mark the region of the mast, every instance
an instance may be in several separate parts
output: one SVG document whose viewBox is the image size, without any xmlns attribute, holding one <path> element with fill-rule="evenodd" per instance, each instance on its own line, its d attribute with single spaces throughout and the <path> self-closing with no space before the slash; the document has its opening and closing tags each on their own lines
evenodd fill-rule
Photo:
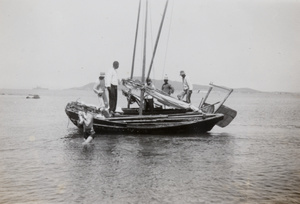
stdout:
<svg viewBox="0 0 300 204">
<path fill-rule="evenodd" d="M 152 58 L 149 69 L 148 73 L 147 78 L 149 78 L 151 71 L 153 63 L 153 62 L 155 55 L 158 43 L 160 36 L 160 35 L 162 28 L 166 12 L 168 4 L 168 0 L 167 0 L 165 6 L 163 15 L 160 26 L 158 34 L 156 41 L 155 47 L 153 53 Z"/>
<path fill-rule="evenodd" d="M 148 0 L 146 0 L 146 7 L 145 22 L 144 39 L 144 46 L 143 61 L 142 78 L 142 83 L 144 86 L 145 82 L 145 74 L 146 58 L 146 46 L 147 30 L 147 23 L 148 7 Z M 141 89 L 140 101 L 141 99 L 139 110 L 139 115 L 142 115 L 144 103 L 144 94 L 145 90 Z"/>
<path fill-rule="evenodd" d="M 134 68 L 135 58 L 136 46 L 137 42 L 138 30 L 139 24 L 140 12 L 141 4 L 141 0 L 139 2 L 138 16 L 137 19 L 136 29 L 135 40 L 134 44 L 133 57 L 132 62 L 131 77 L 130 77 L 132 80 L 133 76 Z"/>
<path fill-rule="evenodd" d="M 141 4 L 141 0 L 139 2 L 138 14 L 136 28 L 135 40 L 134 45 L 133 55 L 132 62 L 131 76 L 130 79 L 134 78 L 133 77 L 134 68 L 135 58 L 136 49 L 137 41 L 138 32 L 139 22 L 140 14 Z M 129 98 L 127 107 L 130 108 L 131 91 L 131 90 L 130 88 L 129 93 Z"/>
</svg>

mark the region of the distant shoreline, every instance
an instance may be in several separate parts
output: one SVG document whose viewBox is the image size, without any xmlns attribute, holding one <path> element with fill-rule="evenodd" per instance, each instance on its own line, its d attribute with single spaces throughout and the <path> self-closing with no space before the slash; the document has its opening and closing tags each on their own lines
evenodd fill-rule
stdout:
<svg viewBox="0 0 300 204">
<path fill-rule="evenodd" d="M 80 87 L 67 88 L 61 89 L 16 89 L 4 88 L 0 88 L 0 95 L 19 95 L 21 94 L 8 93 L 10 92 L 21 91 L 27 93 L 21 93 L 24 94 L 22 95 L 39 93 L 45 91 L 65 91 L 69 90 L 80 91 L 89 91 L 93 90 L 94 83 L 89 83 L 85 85 Z M 249 88 L 232 88 L 234 89 L 233 93 L 254 94 L 262 93 L 275 94 L 283 94 L 300 95 L 300 92 L 292 92 L 272 91 L 260 91 Z M 209 86 L 193 84 L 195 93 L 198 91 L 205 91 L 207 90 Z M 171 81 L 170 84 L 174 85 L 175 90 L 177 91 L 181 90 L 181 84 L 182 83 L 178 82 L 177 83 L 181 83 L 180 84 L 179 88 L 178 85 L 176 86 L 176 81 L 175 83 Z M 157 82 L 156 88 L 160 88 L 162 83 Z M 118 87 L 120 90 L 126 87 L 122 86 L 122 85 Z"/>
<path fill-rule="evenodd" d="M 285 94 L 300 94 L 300 92 L 292 92 L 274 91 L 261 91 L 249 88 L 233 88 L 234 90 L 234 92 L 243 93 L 266 93 Z M 94 81 L 83 86 L 70 88 L 68 89 L 79 90 L 89 90 L 93 89 L 94 83 Z M 171 84 L 175 89 L 176 90 L 181 90 L 182 88 L 182 83 L 177 81 L 170 81 L 169 79 L 169 84 Z M 210 85 L 205 85 L 193 84 L 194 88 L 193 89 L 194 91 L 203 90 L 207 90 L 209 86 Z M 152 81 L 156 88 L 160 89 L 163 83 L 163 80 L 159 80 L 153 79 Z M 118 87 L 122 87 L 124 86 L 120 86 Z"/>
</svg>

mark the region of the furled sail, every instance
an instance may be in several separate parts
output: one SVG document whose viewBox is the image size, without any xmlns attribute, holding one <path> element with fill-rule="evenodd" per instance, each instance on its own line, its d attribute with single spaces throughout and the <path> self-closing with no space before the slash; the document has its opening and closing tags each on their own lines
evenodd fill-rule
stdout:
<svg viewBox="0 0 300 204">
<path fill-rule="evenodd" d="M 189 104 L 183 101 L 177 99 L 168 95 L 160 90 L 151 88 L 143 85 L 140 81 L 136 80 L 135 81 L 131 79 L 124 79 L 122 80 L 124 86 L 130 89 L 144 89 L 146 93 L 152 96 L 156 99 L 161 103 L 168 106 L 181 109 L 191 109 L 194 111 L 202 112 L 199 109 L 191 104 Z"/>
</svg>

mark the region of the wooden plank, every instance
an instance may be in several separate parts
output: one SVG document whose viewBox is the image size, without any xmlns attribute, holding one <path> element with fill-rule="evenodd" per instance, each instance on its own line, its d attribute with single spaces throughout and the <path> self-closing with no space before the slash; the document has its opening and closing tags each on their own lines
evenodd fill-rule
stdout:
<svg viewBox="0 0 300 204">
<path fill-rule="evenodd" d="M 141 115 L 137 116 L 135 115 L 133 116 L 124 116 L 116 117 L 106 118 L 107 120 L 112 121 L 117 120 L 115 121 L 120 120 L 126 120 L 139 119 L 137 120 L 144 119 L 148 119 L 163 118 L 168 118 L 168 115 L 148 115 L 142 116 L 144 115 L 139 116 Z"/>
</svg>

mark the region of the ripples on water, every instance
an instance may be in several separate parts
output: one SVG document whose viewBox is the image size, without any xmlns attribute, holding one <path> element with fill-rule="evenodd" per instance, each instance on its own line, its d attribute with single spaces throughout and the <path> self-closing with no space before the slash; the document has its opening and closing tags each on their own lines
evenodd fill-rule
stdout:
<svg viewBox="0 0 300 204">
<path fill-rule="evenodd" d="M 198 135 L 167 135 L 161 136 L 125 135 L 98 135 L 90 145 L 83 146 L 81 132 L 73 124 L 68 122 L 64 109 L 67 102 L 78 98 L 79 94 L 86 102 L 97 103 L 95 97 L 89 93 L 65 91 L 49 91 L 40 94 L 42 99 L 36 100 L 26 100 L 22 94 L 0 96 L 0 127 L 1 135 L 0 158 L 0 203 L 300 203 L 300 164 L 299 157 L 300 133 L 300 98 L 295 96 L 267 95 L 256 94 L 252 95 L 238 94 L 232 96 L 228 101 L 229 106 L 238 111 L 238 116 L 230 126 L 224 129 L 216 127 L 209 133 Z"/>
</svg>

